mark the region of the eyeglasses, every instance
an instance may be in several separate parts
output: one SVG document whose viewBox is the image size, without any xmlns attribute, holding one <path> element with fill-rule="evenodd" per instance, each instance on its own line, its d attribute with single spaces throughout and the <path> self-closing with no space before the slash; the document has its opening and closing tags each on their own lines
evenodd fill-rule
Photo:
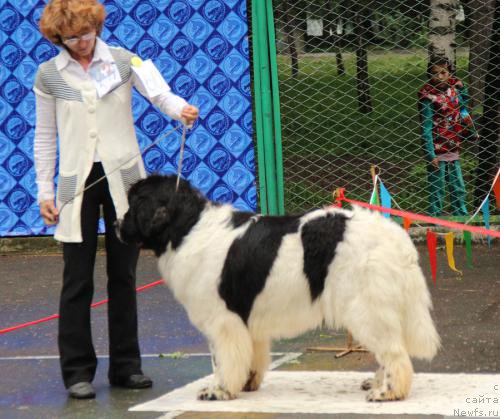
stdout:
<svg viewBox="0 0 500 419">
<path fill-rule="evenodd" d="M 76 46 L 79 41 L 91 41 L 96 37 L 96 33 L 94 32 L 89 32 L 89 33 L 76 37 L 61 40 L 63 41 L 61 42 L 69 47 L 73 47 Z"/>
</svg>

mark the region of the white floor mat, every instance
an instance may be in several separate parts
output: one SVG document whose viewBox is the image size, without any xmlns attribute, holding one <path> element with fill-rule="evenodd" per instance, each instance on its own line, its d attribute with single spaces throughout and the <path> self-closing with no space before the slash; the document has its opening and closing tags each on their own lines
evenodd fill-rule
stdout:
<svg viewBox="0 0 500 419">
<path fill-rule="evenodd" d="M 256 392 L 241 393 L 239 399 L 228 401 L 196 401 L 197 391 L 209 383 L 212 376 L 205 377 L 149 402 L 131 408 L 132 411 L 172 412 L 164 417 L 172 417 L 185 411 L 226 412 L 309 413 L 322 414 L 348 413 L 371 414 L 437 414 L 453 416 L 500 417 L 500 374 L 415 374 L 411 394 L 407 400 L 394 402 L 372 403 L 365 401 L 365 392 L 360 389 L 360 384 L 364 379 L 372 377 L 373 373 L 363 372 L 313 372 L 269 371 L 260 390 Z"/>
</svg>

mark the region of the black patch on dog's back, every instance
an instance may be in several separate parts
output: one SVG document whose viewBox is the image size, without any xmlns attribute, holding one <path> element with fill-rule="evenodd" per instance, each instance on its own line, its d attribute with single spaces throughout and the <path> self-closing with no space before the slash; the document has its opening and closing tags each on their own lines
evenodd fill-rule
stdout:
<svg viewBox="0 0 500 419">
<path fill-rule="evenodd" d="M 234 211 L 232 216 L 231 223 L 234 228 L 238 228 L 239 227 L 248 221 L 251 217 L 255 215 L 255 213 L 249 212 Z"/>
<path fill-rule="evenodd" d="M 325 280 L 329 266 L 335 255 L 337 244 L 342 241 L 345 229 L 346 217 L 341 214 L 327 214 L 326 216 L 317 218 L 310 221 L 303 225 L 301 232 L 301 237 L 304 250 L 304 272 L 309 282 L 311 297 L 313 301 L 323 292 Z"/>
<path fill-rule="evenodd" d="M 298 232 L 299 216 L 283 216 L 281 217 L 262 217 L 249 226 L 243 236 L 235 240 L 230 247 L 225 261 L 221 276 L 221 282 L 219 286 L 219 294 L 226 303 L 228 309 L 238 314 L 246 324 L 256 296 L 263 290 L 267 278 L 276 257 L 283 238 L 287 234 Z"/>
</svg>

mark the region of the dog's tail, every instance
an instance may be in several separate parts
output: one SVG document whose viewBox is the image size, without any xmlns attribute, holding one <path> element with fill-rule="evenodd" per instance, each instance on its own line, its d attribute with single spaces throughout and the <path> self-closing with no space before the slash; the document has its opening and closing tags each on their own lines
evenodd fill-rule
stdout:
<svg viewBox="0 0 500 419">
<path fill-rule="evenodd" d="M 416 263 L 410 265 L 406 272 L 407 277 L 406 302 L 406 327 L 404 328 L 406 348 L 410 356 L 418 358 L 429 359 L 433 358 L 441 346 L 440 339 L 430 314 L 432 308 L 432 304 L 430 296 L 425 280 L 424 276 L 419 265 Z"/>
</svg>

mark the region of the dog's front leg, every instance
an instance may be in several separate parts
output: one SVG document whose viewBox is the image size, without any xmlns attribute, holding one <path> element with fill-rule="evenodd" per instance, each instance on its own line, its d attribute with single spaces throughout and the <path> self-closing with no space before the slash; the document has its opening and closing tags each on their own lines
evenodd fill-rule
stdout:
<svg viewBox="0 0 500 419">
<path fill-rule="evenodd" d="M 247 381 L 244 387 L 243 386 L 243 391 L 254 391 L 258 390 L 261 384 L 270 362 L 270 340 L 267 339 L 263 340 L 253 340 L 253 354 L 251 366 L 249 376 Z"/>
<path fill-rule="evenodd" d="M 218 327 L 214 328 L 213 333 L 210 337 L 212 356 L 212 360 L 214 367 L 214 381 L 210 386 L 199 391 L 198 395 L 198 399 L 203 400 L 228 400 L 236 398 L 248 379 L 252 357 L 252 342 L 246 326 L 237 315 L 230 315 L 229 318 L 225 318 L 222 324 Z"/>
</svg>

